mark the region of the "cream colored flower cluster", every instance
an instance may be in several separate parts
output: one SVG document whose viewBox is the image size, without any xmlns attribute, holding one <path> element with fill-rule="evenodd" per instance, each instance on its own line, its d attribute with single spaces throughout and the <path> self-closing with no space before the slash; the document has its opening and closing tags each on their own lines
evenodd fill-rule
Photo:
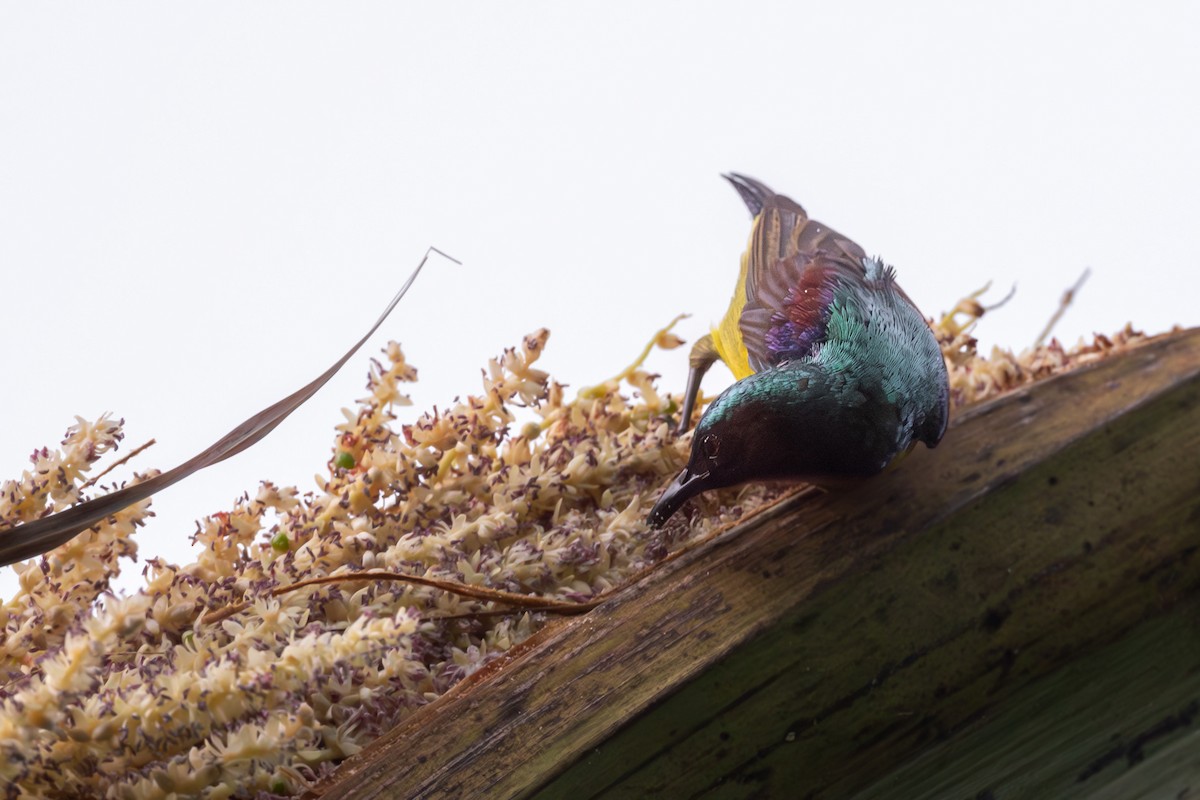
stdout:
<svg viewBox="0 0 1200 800">
<path fill-rule="evenodd" d="M 545 615 L 479 615 L 489 604 L 428 587 L 364 580 L 303 588 L 272 599 L 269 591 L 313 577 L 386 570 L 574 601 L 592 598 L 654 563 L 676 545 L 684 527 L 651 532 L 642 523 L 659 487 L 686 459 L 686 443 L 675 443 L 667 408 L 640 367 L 620 376 L 639 391 L 635 401 L 623 396 L 615 379 L 566 402 L 562 388 L 534 366 L 549 336 L 543 329 L 487 366 L 480 394 L 402 425 L 394 425 L 393 407 L 409 403 L 400 388 L 416 376 L 394 342 L 370 371 L 367 396 L 339 427 L 334 453 L 317 492 L 305 495 L 266 483 L 225 512 L 202 520 L 193 539 L 204 547 L 193 564 L 183 567 L 150 560 L 144 588 L 129 598 L 103 594 L 122 556 L 136 552 L 131 535 L 149 511 L 143 502 L 41 559 L 21 565 L 21 592 L 0 611 L 0 788 L 9 797 L 217 797 L 296 793 L 328 767 L 390 727 L 407 710 L 427 702 L 533 632 Z M 9 525 L 79 501 L 88 468 L 121 439 L 120 424 L 104 418 L 93 426 L 80 421 L 57 452 L 39 451 L 32 470 L 4 487 L 0 518 Z M 248 601 L 248 608 L 220 622 L 205 623 L 205 614 Z M 738 511 L 730 508 L 697 526 L 701 534 Z"/>
<path fill-rule="evenodd" d="M 959 302 L 954 309 L 932 325 L 947 362 L 949 373 L 952 407 L 957 408 L 983 401 L 1033 382 L 1091 363 L 1108 355 L 1145 342 L 1151 338 L 1129 325 L 1111 337 L 1096 333 L 1090 342 L 1081 341 L 1073 348 L 1066 348 L 1055 338 L 1047 344 L 1024 349 L 1018 353 L 995 346 L 987 358 L 978 353 L 976 340 L 971 334 L 979 320 L 987 312 L 974 294 Z"/>
<path fill-rule="evenodd" d="M 690 522 L 682 514 L 662 530 L 649 530 L 644 522 L 661 486 L 685 464 L 690 440 L 672 434 L 677 398 L 660 398 L 640 360 L 618 376 L 565 401 L 563 388 L 534 366 L 548 339 L 543 329 L 487 365 L 481 393 L 398 426 L 392 409 L 408 403 L 401 386 L 417 377 L 394 342 L 371 368 L 367 395 L 339 426 L 332 457 L 312 494 L 264 483 L 227 511 L 202 520 L 193 538 L 203 549 L 187 567 L 149 560 L 143 589 L 128 597 L 105 593 L 122 557 L 137 553 L 132 534 L 149 514 L 147 501 L 126 510 L 40 559 L 19 566 L 21 592 L 0 608 L 0 791 L 6 797 L 212 798 L 292 795 L 391 726 L 538 629 L 546 614 L 497 611 L 492 604 L 428 586 L 349 578 L 364 570 L 394 572 L 575 602 L 592 598 L 654 565 L 687 537 L 702 537 L 780 492 L 755 486 L 703 496 Z M 60 450 L 35 452 L 32 470 L 0 487 L 0 522 L 10 526 L 85 499 L 88 471 L 121 440 L 121 424 L 104 417 L 72 426 Z M 1057 344 L 1017 357 L 1002 351 L 981 359 L 968 332 L 983 310 L 962 305 L 935 326 L 951 366 L 955 404 L 974 401 L 1086 360 L 1100 349 L 1066 353 Z M 348 579 L 272 596 L 272 591 L 323 575 Z M 655 343 L 668 348 L 681 343 L 664 330 Z M 1116 339 L 1119 346 L 1138 337 L 1129 331 Z M 619 391 L 624 383 L 636 389 L 631 399 Z"/>
</svg>

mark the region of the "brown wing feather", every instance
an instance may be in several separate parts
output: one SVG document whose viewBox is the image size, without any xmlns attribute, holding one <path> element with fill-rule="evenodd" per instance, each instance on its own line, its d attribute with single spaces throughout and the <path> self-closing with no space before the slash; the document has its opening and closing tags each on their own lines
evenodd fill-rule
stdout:
<svg viewBox="0 0 1200 800">
<path fill-rule="evenodd" d="M 822 294 L 821 287 L 844 276 L 861 281 L 866 275 L 862 264 L 867 255 L 858 244 L 818 221 L 810 219 L 802 206 L 789 198 L 775 193 L 759 182 L 735 173 L 730 179 L 752 211 L 758 210 L 748 251 L 749 261 L 746 276 L 746 302 L 738 321 L 751 366 L 756 372 L 805 350 L 809 337 L 797 334 L 794 347 L 780 346 L 780 325 L 791 322 L 794 329 L 811 329 L 819 324 L 818 316 L 825 310 L 814 302 Z"/>
</svg>

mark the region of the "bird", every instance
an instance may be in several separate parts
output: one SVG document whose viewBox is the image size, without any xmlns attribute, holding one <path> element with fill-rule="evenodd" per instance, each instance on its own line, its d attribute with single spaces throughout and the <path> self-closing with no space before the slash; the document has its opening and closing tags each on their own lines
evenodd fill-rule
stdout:
<svg viewBox="0 0 1200 800">
<path fill-rule="evenodd" d="M 752 230 L 730 306 L 719 324 L 694 344 L 689 357 L 689 372 L 678 433 L 687 432 L 703 375 L 720 358 L 737 379 L 708 406 L 694 431 L 688 464 L 663 493 L 647 517 L 650 527 L 660 527 L 688 500 L 705 491 L 757 481 L 791 480 L 830 481 L 876 475 L 919 442 L 934 448 L 943 438 L 949 421 L 949 386 L 945 357 L 925 317 L 897 283 L 895 270 L 848 238 L 808 216 L 801 205 L 744 174 L 723 174 L 738 192 L 753 216 Z"/>
</svg>

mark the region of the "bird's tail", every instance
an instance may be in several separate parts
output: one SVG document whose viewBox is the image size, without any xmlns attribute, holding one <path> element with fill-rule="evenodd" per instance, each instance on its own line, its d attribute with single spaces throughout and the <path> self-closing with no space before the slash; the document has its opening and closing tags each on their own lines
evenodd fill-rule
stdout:
<svg viewBox="0 0 1200 800">
<path fill-rule="evenodd" d="M 758 216 L 769 200 L 775 196 L 774 192 L 769 188 L 755 179 L 736 173 L 721 174 L 727 180 L 733 185 L 751 212 L 752 216 Z"/>
</svg>

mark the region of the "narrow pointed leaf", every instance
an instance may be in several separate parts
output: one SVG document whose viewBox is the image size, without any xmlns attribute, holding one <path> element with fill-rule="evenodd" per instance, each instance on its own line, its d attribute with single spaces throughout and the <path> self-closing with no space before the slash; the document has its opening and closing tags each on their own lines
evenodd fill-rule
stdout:
<svg viewBox="0 0 1200 800">
<path fill-rule="evenodd" d="M 369 330 L 332 366 L 304 387 L 247 419 L 215 443 L 183 464 L 138 484 L 124 488 L 28 523 L 0 530 L 0 567 L 47 552 L 125 508 L 146 498 L 206 467 L 231 457 L 258 442 L 320 389 L 360 348 L 376 331 L 406 293 L 433 252 L 453 261 L 460 262 L 431 246 L 410 276 Z"/>
</svg>

